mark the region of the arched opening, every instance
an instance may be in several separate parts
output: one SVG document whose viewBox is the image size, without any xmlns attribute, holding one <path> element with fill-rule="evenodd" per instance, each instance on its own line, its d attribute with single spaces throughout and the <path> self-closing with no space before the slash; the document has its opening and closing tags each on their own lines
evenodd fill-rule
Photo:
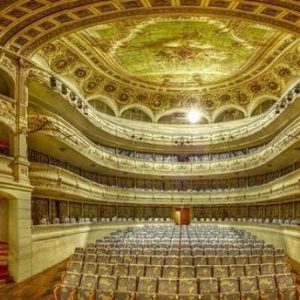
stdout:
<svg viewBox="0 0 300 300">
<path fill-rule="evenodd" d="M 130 108 L 122 113 L 121 117 L 129 120 L 140 121 L 148 122 L 152 122 L 151 117 L 149 116 L 143 111 L 137 108 Z"/>
<path fill-rule="evenodd" d="M 5 129 L 1 123 L 0 126 L 0 155 L 10 156 L 10 141 L 9 134 L 6 129 L 6 127 Z"/>
<path fill-rule="evenodd" d="M 95 110 L 96 110 L 102 113 L 109 114 L 107 115 L 115 116 L 115 113 L 111 107 L 102 101 L 98 100 L 90 100 L 89 103 L 91 106 L 95 108 Z"/>
<path fill-rule="evenodd" d="M 224 111 L 216 117 L 215 122 L 216 123 L 232 121 L 236 120 L 243 119 L 245 116 L 243 112 L 237 109 L 233 108 L 232 108 Z"/>
<path fill-rule="evenodd" d="M 14 83 L 12 78 L 4 71 L 0 69 L 0 94 L 10 98 L 14 98 Z"/>
<path fill-rule="evenodd" d="M 186 125 L 190 125 L 190 121 L 187 119 L 187 115 L 186 112 L 175 112 L 170 114 L 162 116 L 158 121 L 158 123 L 165 124 L 169 124 Z M 197 123 L 195 124 L 208 124 L 208 120 L 204 117 L 201 117 Z"/>
<path fill-rule="evenodd" d="M 276 101 L 277 100 L 271 99 L 266 99 L 266 100 L 258 104 L 253 111 L 252 110 L 251 116 L 256 116 L 266 112 L 268 110 L 273 106 Z"/>
</svg>

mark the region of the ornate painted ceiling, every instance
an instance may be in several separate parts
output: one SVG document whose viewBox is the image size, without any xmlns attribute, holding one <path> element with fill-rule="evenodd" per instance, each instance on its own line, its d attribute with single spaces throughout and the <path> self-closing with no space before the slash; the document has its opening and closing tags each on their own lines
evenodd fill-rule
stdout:
<svg viewBox="0 0 300 300">
<path fill-rule="evenodd" d="M 69 1 L 61 0 L 13 0 L 0 2 L 0 45 L 10 51 L 30 57 L 44 68 L 49 68 L 70 84 L 87 99 L 91 101 L 99 100 L 107 105 L 114 115 L 125 116 L 127 110 L 135 108 L 140 110 L 154 122 L 169 122 L 174 114 L 179 115 L 191 107 L 197 107 L 202 111 L 204 119 L 208 122 L 236 119 L 250 116 L 259 104 L 266 99 L 276 101 L 299 75 L 300 69 L 298 39 L 300 31 L 300 5 L 298 1 L 264 0 L 251 1 L 245 0 L 116 0 L 112 1 L 78 0 Z M 219 117 L 226 111 L 226 116 Z"/>
</svg>

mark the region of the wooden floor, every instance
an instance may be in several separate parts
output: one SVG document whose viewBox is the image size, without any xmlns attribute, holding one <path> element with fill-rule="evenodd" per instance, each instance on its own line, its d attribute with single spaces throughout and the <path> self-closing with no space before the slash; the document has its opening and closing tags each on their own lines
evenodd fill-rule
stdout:
<svg viewBox="0 0 300 300">
<path fill-rule="evenodd" d="M 54 300 L 53 293 L 53 288 L 56 284 L 60 282 L 62 274 L 64 270 L 66 265 L 66 261 L 64 261 L 59 264 L 49 269 L 26 280 L 21 283 L 17 284 L 8 284 L 4 287 L 0 288 L 0 299 L 3 300 Z"/>
</svg>

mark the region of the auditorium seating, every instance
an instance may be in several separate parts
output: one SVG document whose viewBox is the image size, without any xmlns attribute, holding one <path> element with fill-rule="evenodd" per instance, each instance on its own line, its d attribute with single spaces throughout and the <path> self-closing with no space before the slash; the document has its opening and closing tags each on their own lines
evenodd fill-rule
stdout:
<svg viewBox="0 0 300 300">
<path fill-rule="evenodd" d="M 201 225 L 179 226 L 167 225 L 147 225 L 115 232 L 94 243 L 90 243 L 84 248 L 76 247 L 74 253 L 70 258 L 63 275 L 61 284 L 54 289 L 55 299 L 71 299 L 76 300 L 91 299 L 133 299 L 157 299 L 170 300 L 175 299 L 192 300 L 196 299 L 241 300 L 273 300 L 277 299 L 300 300 L 300 293 L 295 283 L 295 276 L 291 273 L 291 269 L 283 250 L 261 240 L 245 231 L 211 225 Z"/>
<path fill-rule="evenodd" d="M 94 217 L 92 218 L 84 218 L 64 217 L 60 220 L 57 218 L 52 219 L 52 225 L 46 217 L 39 219 L 39 225 L 35 226 L 48 226 L 61 224 L 64 225 L 89 224 L 102 223 L 108 223 L 115 222 L 120 223 L 129 222 L 169 222 L 173 221 L 169 218 L 119 218 L 115 216 L 110 218 L 105 218 L 103 217 L 98 219 Z M 247 223 L 251 223 L 266 224 L 286 226 L 300 226 L 300 219 L 292 219 L 290 218 L 286 219 L 276 218 L 272 219 L 266 218 L 265 219 L 261 218 L 197 218 L 193 218 L 193 222 L 210 223 L 230 222 Z"/>
</svg>

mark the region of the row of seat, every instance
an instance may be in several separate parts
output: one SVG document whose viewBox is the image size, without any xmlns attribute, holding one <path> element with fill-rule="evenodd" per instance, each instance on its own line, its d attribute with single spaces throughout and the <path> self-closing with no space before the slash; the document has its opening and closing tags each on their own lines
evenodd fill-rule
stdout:
<svg viewBox="0 0 300 300">
<path fill-rule="evenodd" d="M 203 255 L 199 256 L 150 256 L 142 255 L 138 256 L 134 255 L 116 255 L 90 254 L 74 253 L 71 258 L 72 261 L 78 261 L 104 263 L 109 263 L 116 264 L 114 263 L 141 264 L 164 265 L 208 265 L 249 264 L 272 263 L 285 262 L 287 259 L 284 254 L 274 255 L 255 255 L 223 256 L 219 256 L 215 255 L 207 256 Z"/>
<path fill-rule="evenodd" d="M 193 218 L 194 223 L 198 221 L 203 222 L 241 222 L 260 223 L 278 225 L 300 225 L 300 219 L 284 218 L 272 218 L 274 219 L 268 218 Z"/>
<path fill-rule="evenodd" d="M 296 287 L 294 277 L 290 274 L 279 274 L 275 276 L 270 275 L 258 276 L 251 276 L 236 278 L 193 278 L 177 279 L 155 278 L 127 276 L 115 276 L 76 274 L 67 272 L 63 277 L 62 284 L 54 289 L 55 300 L 63 300 L 72 299 L 77 300 L 93 299 L 102 300 L 106 299 L 125 300 L 148 300 L 152 299 L 165 300 L 185 299 L 192 300 L 239 300 L 244 299 L 258 300 L 262 299 L 267 300 L 275 299 L 292 300 L 299 300 L 299 291 Z"/>
<path fill-rule="evenodd" d="M 258 248 L 254 247 L 240 248 L 231 247 L 227 248 L 220 248 L 216 247 L 212 248 L 179 248 L 175 247 L 169 248 L 130 248 L 104 248 L 100 247 L 94 248 L 86 247 L 88 248 L 75 247 L 75 253 L 93 254 L 120 255 L 142 255 L 177 256 L 186 256 L 209 255 L 277 255 L 284 254 L 284 250 L 281 248 Z"/>
<path fill-rule="evenodd" d="M 105 275 L 126 276 L 128 275 L 140 277 L 144 276 L 147 277 L 161 277 L 165 278 L 190 277 L 235 277 L 272 274 L 289 273 L 291 270 L 290 266 L 286 263 L 267 263 L 259 264 L 237 265 L 216 265 L 210 266 L 206 265 L 190 266 L 168 266 L 136 264 L 121 264 L 89 263 L 75 262 L 71 261 L 67 267 L 67 271 L 74 273 L 94 274 Z"/>
<path fill-rule="evenodd" d="M 55 290 L 62 297 L 72 294 L 73 300 L 94 299 L 110 300 L 117 299 L 121 300 L 142 299 L 182 299 L 187 300 L 200 299 L 204 300 L 225 299 L 231 300 L 240 299 L 250 300 L 255 299 L 274 300 L 284 293 L 278 284 L 280 276 L 292 277 L 283 249 L 277 249 L 272 245 L 259 240 L 254 236 L 245 231 L 209 225 L 205 226 L 193 225 L 189 226 L 161 225 L 148 226 L 148 225 L 115 232 L 94 243 L 89 243 L 86 248 L 76 248 L 67 266 L 67 272 L 63 279 L 61 286 Z M 254 298 L 249 298 L 241 288 L 241 283 L 246 278 L 252 278 L 256 283 L 255 293 L 251 294 Z M 155 288 L 148 288 L 144 293 L 138 288 L 144 281 L 155 282 Z M 273 277 L 274 285 L 270 284 L 270 290 L 262 288 L 264 281 L 270 281 Z M 184 282 L 191 287 L 183 294 L 179 287 Z M 289 284 L 292 293 L 287 296 L 298 296 L 294 284 Z M 88 275 L 94 283 L 88 288 L 84 287 Z M 71 281 L 65 277 L 80 278 L 77 285 L 72 285 Z M 205 284 L 212 287 L 205 292 Z M 111 289 L 102 288 L 107 285 L 111 284 Z M 281 298 L 289 300 L 299 300 L 296 298 Z M 228 291 L 224 291 L 227 284 Z"/>
</svg>

